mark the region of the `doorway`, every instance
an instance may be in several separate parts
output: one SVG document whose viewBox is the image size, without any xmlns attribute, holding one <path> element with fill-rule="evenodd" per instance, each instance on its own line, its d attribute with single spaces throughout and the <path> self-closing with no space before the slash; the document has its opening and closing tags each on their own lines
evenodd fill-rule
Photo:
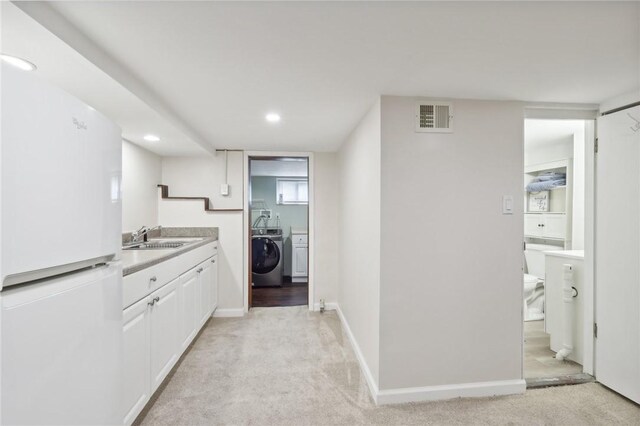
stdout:
<svg viewBox="0 0 640 426">
<path fill-rule="evenodd" d="M 589 151 L 593 145 L 595 121 L 591 119 L 540 119 L 526 118 L 525 123 L 524 194 L 524 233 L 523 320 L 524 352 L 523 373 L 528 388 L 558 384 L 574 384 L 593 380 L 593 337 L 591 330 L 593 315 L 593 261 L 589 241 L 593 236 L 588 230 L 587 222 L 593 220 L 593 154 Z"/>
<path fill-rule="evenodd" d="M 248 192 L 247 196 L 248 212 L 248 308 L 255 307 L 299 306 L 309 304 L 309 203 L 310 187 L 309 158 L 294 156 L 248 156 Z"/>
</svg>

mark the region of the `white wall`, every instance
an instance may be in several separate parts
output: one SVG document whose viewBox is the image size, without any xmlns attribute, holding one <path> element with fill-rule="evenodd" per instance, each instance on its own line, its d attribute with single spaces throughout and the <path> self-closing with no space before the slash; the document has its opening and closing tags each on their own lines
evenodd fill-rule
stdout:
<svg viewBox="0 0 640 426">
<path fill-rule="evenodd" d="M 144 225 L 149 226 L 158 225 L 158 207 L 157 186 L 161 181 L 161 158 L 155 154 L 127 141 L 123 141 L 122 146 L 122 224 L 123 232 L 129 232 L 139 228 Z"/>
<path fill-rule="evenodd" d="M 226 310 L 242 310 L 244 305 L 244 290 L 243 279 L 244 261 L 243 257 L 245 238 L 242 212 L 204 212 L 202 201 L 168 200 L 160 200 L 159 205 L 159 222 L 164 226 L 215 226 L 219 228 L 220 254 L 219 276 L 220 280 L 219 309 L 220 314 Z M 215 208 L 243 208 L 244 179 L 243 152 L 228 152 L 228 181 L 231 187 L 230 197 L 219 196 L 220 183 L 224 182 L 224 153 L 213 157 L 166 157 L 162 159 L 162 183 L 169 186 L 170 195 L 210 197 Z M 315 302 L 322 298 L 329 302 L 336 302 L 337 272 L 338 256 L 337 251 L 338 227 L 337 221 L 338 180 L 335 154 L 318 154 L 316 161 L 315 246 Z"/>
<path fill-rule="evenodd" d="M 381 105 L 382 127 L 380 338 L 380 390 L 481 382 L 518 380 L 522 378 L 522 319 L 523 213 L 521 203 L 515 202 L 513 215 L 502 215 L 501 197 L 508 194 L 519 200 L 522 196 L 523 150 L 523 105 L 516 102 L 454 100 L 455 127 L 453 133 L 415 133 L 414 128 L 414 113 L 416 98 L 383 96 Z M 367 247 L 359 256 L 368 259 L 369 269 L 374 262 Z"/>
<path fill-rule="evenodd" d="M 243 251 L 244 237 L 242 212 L 204 212 L 203 201 L 173 200 L 160 200 L 159 205 L 159 221 L 164 226 L 188 226 L 219 227 L 219 310 L 243 309 Z M 216 208 L 243 208 L 243 157 L 241 152 L 228 152 L 228 182 L 231 188 L 229 197 L 219 195 L 220 184 L 224 182 L 224 154 L 202 157 L 166 157 L 162 159 L 162 183 L 169 186 L 170 196 L 188 196 L 209 197 Z"/>
<path fill-rule="evenodd" d="M 317 304 L 321 298 L 326 302 L 335 303 L 338 299 L 338 288 L 339 274 L 338 267 L 340 258 L 339 253 L 340 248 L 339 227 L 339 200 L 340 194 L 338 158 L 336 153 L 314 153 L 314 160 L 315 186 L 314 190 L 315 202 L 315 259 L 311 260 L 315 262 L 315 293 L 314 298 Z"/>
<path fill-rule="evenodd" d="M 559 137 L 557 140 L 548 142 L 544 144 L 538 145 L 531 147 L 525 147 L 525 166 L 531 166 L 561 160 L 573 158 L 574 150 L 573 145 L 574 139 L 571 135 L 564 137 Z"/>
<path fill-rule="evenodd" d="M 377 101 L 344 143 L 339 152 L 340 180 L 341 189 L 339 206 L 340 218 L 340 256 L 338 301 L 344 317 L 355 339 L 374 382 L 377 386 L 379 375 L 380 261 L 380 169 L 381 162 L 380 139 L 380 102 Z"/>
</svg>

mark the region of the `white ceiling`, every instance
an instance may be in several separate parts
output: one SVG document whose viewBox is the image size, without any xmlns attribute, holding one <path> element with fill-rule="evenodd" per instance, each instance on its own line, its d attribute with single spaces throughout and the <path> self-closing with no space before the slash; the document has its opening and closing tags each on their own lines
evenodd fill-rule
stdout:
<svg viewBox="0 0 640 426">
<path fill-rule="evenodd" d="M 29 60 L 38 66 L 37 75 L 68 91 L 88 104 L 98 109 L 117 123 L 122 129 L 124 138 L 162 155 L 198 155 L 204 153 L 204 149 L 190 140 L 152 109 L 110 77 L 11 3 L 2 2 L 0 49 L 3 53 L 15 55 Z M 162 141 L 153 143 L 145 141 L 142 136 L 149 133 L 162 135 Z"/>
<path fill-rule="evenodd" d="M 51 3 L 52 7 L 155 93 L 157 98 L 170 105 L 183 123 L 214 147 L 258 150 L 335 151 L 379 94 L 580 103 L 596 103 L 640 87 L 640 2 L 629 2 L 186 2 L 85 1 Z M 282 114 L 282 122 L 270 126 L 263 118 L 270 110 Z"/>
<path fill-rule="evenodd" d="M 573 135 L 577 133 L 584 133 L 585 127 L 585 120 L 556 120 L 534 119 L 527 119 L 525 122 L 525 135 L 524 139 L 526 148 L 532 148 L 549 145 L 557 143 L 565 143 L 568 139 L 573 143 Z"/>
</svg>

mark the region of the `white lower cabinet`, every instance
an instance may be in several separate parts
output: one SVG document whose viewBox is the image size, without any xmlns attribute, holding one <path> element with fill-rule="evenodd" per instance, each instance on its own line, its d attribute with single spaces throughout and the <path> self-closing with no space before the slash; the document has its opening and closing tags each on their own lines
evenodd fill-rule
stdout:
<svg viewBox="0 0 640 426">
<path fill-rule="evenodd" d="M 150 373 L 149 320 L 150 311 L 147 304 L 149 299 L 145 298 L 123 311 L 123 329 L 124 369 L 125 384 L 123 392 L 125 413 L 124 424 L 128 425 L 132 423 L 145 406 L 151 395 Z"/>
<path fill-rule="evenodd" d="M 148 296 L 123 311 L 124 322 L 123 326 L 124 346 L 124 367 L 125 387 L 123 392 L 125 409 L 124 424 L 131 424 L 142 410 L 152 394 L 162 382 L 178 359 L 181 353 L 179 346 L 180 317 L 179 292 L 179 279 L 175 279 Z"/>
<path fill-rule="evenodd" d="M 199 300 L 199 324 L 202 325 L 208 320 L 212 313 L 211 304 L 211 296 L 213 289 L 213 281 L 212 270 L 210 260 L 208 260 L 197 266 L 196 272 L 199 276 L 200 297 Z"/>
<path fill-rule="evenodd" d="M 211 267 L 212 290 L 211 295 L 211 310 L 212 314 L 217 308 L 218 302 L 218 257 L 219 256 L 215 255 L 210 259 Z"/>
<path fill-rule="evenodd" d="M 213 313 L 217 307 L 218 293 L 218 269 L 217 258 L 219 256 L 215 255 L 196 267 L 196 272 L 199 278 L 200 298 L 199 321 L 200 325 L 204 324 Z"/>
<path fill-rule="evenodd" d="M 149 304 L 151 312 L 150 319 L 150 344 L 151 366 L 151 386 L 154 391 L 162 382 L 178 359 L 179 355 L 180 309 L 178 292 L 179 288 L 179 279 L 175 279 L 168 284 L 151 294 Z"/>
<path fill-rule="evenodd" d="M 291 264 L 292 268 L 291 274 L 293 282 L 299 282 L 306 281 L 308 276 L 308 234 L 297 234 L 292 232 L 292 260 Z"/>
<path fill-rule="evenodd" d="M 125 388 L 123 393 L 125 411 L 123 421 L 125 425 L 131 425 L 149 400 L 216 308 L 218 295 L 216 246 L 213 251 L 214 255 L 201 262 L 196 266 L 182 273 L 175 273 L 174 278 L 164 284 L 160 282 L 160 287 L 125 309 L 123 313 L 124 359 Z M 154 268 L 163 266 L 160 264 L 144 270 L 144 274 L 156 276 Z M 128 282 L 136 282 L 137 277 L 132 277 Z M 124 286 L 128 281 L 125 276 Z"/>
<path fill-rule="evenodd" d="M 307 245 L 293 245 L 293 254 L 292 258 L 294 259 L 292 271 L 292 276 L 298 277 L 296 276 L 306 277 L 308 274 L 307 269 L 308 249 Z"/>
<path fill-rule="evenodd" d="M 181 319 L 181 329 L 180 338 L 182 351 L 186 350 L 189 345 L 196 335 L 198 330 L 197 323 L 199 318 L 198 311 L 194 308 L 198 306 L 197 302 L 200 290 L 199 281 L 199 276 L 195 269 L 185 274 L 180 277 Z"/>
</svg>

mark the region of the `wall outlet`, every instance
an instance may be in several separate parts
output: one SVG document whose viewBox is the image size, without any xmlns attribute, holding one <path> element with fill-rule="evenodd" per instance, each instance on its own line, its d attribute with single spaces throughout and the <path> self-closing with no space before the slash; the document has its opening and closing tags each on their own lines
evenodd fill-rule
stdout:
<svg viewBox="0 0 640 426">
<path fill-rule="evenodd" d="M 262 209 L 264 210 L 260 210 L 260 215 L 265 216 L 266 219 L 271 219 L 272 215 L 272 211 L 267 209 Z"/>
<path fill-rule="evenodd" d="M 229 195 L 230 187 L 228 184 L 221 184 L 220 187 L 220 191 L 221 195 L 226 196 L 228 196 Z"/>
</svg>

